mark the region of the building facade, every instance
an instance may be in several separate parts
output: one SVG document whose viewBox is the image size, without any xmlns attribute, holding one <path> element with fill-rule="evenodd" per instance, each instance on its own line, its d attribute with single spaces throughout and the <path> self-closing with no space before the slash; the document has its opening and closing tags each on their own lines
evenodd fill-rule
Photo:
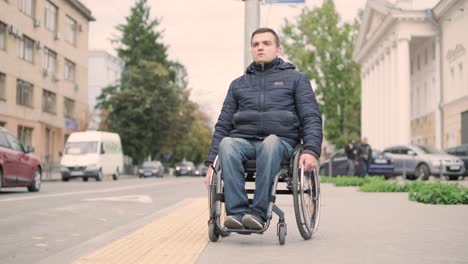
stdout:
<svg viewBox="0 0 468 264">
<path fill-rule="evenodd" d="M 103 50 L 93 50 L 89 52 L 88 69 L 88 98 L 90 113 L 91 113 L 89 123 L 88 129 L 97 130 L 100 122 L 99 111 L 95 109 L 96 103 L 96 97 L 100 95 L 102 91 L 106 86 L 118 84 L 124 67 L 123 61 Z"/>
<path fill-rule="evenodd" d="M 43 163 L 57 163 L 60 159 L 60 152 L 63 148 L 67 135 L 74 131 L 85 129 L 87 121 L 88 97 L 88 60 L 88 38 L 89 22 L 94 20 L 89 10 L 77 0 L 0 0 L 0 125 L 5 127 L 10 133 L 17 136 L 24 145 L 34 146 L 36 155 L 41 158 Z"/>
<path fill-rule="evenodd" d="M 466 11 L 468 0 L 456 0 L 424 1 L 408 0 L 391 2 L 383 0 L 369 0 L 366 5 L 362 22 L 353 57 L 361 66 L 361 133 L 368 138 L 373 146 L 381 149 L 391 145 L 412 143 L 431 145 L 441 149 L 468 142 L 468 88 L 465 80 L 468 76 L 467 64 L 468 60 L 465 49 L 468 45 L 468 34 L 464 33 L 468 24 L 468 17 Z"/>
</svg>

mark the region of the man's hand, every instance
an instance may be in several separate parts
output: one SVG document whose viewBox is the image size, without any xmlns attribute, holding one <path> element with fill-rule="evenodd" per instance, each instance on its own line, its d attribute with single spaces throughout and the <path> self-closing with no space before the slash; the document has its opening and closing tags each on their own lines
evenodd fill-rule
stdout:
<svg viewBox="0 0 468 264">
<path fill-rule="evenodd" d="M 304 168 L 304 171 L 310 172 L 317 168 L 318 162 L 316 157 L 310 154 L 304 153 L 302 153 L 300 159 L 299 164 L 299 168 Z"/>
<path fill-rule="evenodd" d="M 213 174 L 213 169 L 211 165 L 209 166 L 208 167 L 207 172 L 205 176 L 204 181 L 205 187 L 206 187 L 208 191 L 209 189 L 209 188 L 211 177 L 212 172 Z"/>
</svg>

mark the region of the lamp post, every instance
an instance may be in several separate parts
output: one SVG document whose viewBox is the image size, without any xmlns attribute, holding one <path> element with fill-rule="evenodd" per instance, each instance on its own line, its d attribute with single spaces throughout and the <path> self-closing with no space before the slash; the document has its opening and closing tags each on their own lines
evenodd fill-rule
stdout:
<svg viewBox="0 0 468 264">
<path fill-rule="evenodd" d="M 250 48 L 250 37 L 253 32 L 260 27 L 260 0 L 244 0 L 245 4 L 245 10 L 244 12 L 245 16 L 244 35 L 244 69 L 249 65 L 251 61 Z"/>
</svg>

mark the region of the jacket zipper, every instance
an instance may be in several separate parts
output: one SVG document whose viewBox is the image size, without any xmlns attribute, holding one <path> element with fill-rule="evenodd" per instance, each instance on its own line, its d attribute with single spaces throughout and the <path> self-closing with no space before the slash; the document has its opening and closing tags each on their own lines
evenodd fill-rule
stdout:
<svg viewBox="0 0 468 264">
<path fill-rule="evenodd" d="M 264 110 L 264 87 L 265 71 L 264 64 L 262 64 L 262 69 L 261 74 L 262 80 L 261 78 L 260 96 L 260 102 L 259 106 L 260 114 L 260 135 L 258 136 L 262 137 L 261 134 L 262 136 L 264 132 L 263 129 L 263 124 L 262 117 Z"/>
</svg>

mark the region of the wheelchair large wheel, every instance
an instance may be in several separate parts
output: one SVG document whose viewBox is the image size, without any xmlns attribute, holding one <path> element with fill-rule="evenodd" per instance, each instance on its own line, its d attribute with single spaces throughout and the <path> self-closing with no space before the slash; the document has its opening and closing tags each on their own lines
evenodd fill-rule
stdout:
<svg viewBox="0 0 468 264">
<path fill-rule="evenodd" d="M 318 229 L 320 214 L 320 179 L 315 169 L 312 173 L 306 173 L 301 169 L 299 167 L 300 153 L 294 156 L 293 171 L 293 198 L 296 220 L 300 234 L 306 240 L 310 239 L 317 230 Z"/>
<path fill-rule="evenodd" d="M 215 233 L 223 237 L 227 237 L 230 233 L 222 230 L 215 224 L 216 220 L 216 208 L 214 207 L 220 206 L 219 211 L 220 209 L 220 223 L 223 223 L 225 215 L 224 203 L 219 202 L 219 204 L 216 203 L 215 199 L 216 195 L 217 177 L 216 173 L 213 173 L 211 180 L 209 189 L 208 194 L 209 199 L 208 200 L 209 205 L 210 219 L 213 223 L 213 230 L 215 230 L 216 231 L 212 233 Z M 219 170 L 219 163 L 215 168 L 215 169 L 217 173 L 221 173 Z M 210 240 L 214 242 L 216 242 L 211 239 L 211 231 L 210 231 L 209 231 L 210 235 Z M 210 227 L 209 225 L 210 230 L 211 230 L 211 225 Z M 222 184 L 221 187 L 222 189 Z"/>
</svg>

